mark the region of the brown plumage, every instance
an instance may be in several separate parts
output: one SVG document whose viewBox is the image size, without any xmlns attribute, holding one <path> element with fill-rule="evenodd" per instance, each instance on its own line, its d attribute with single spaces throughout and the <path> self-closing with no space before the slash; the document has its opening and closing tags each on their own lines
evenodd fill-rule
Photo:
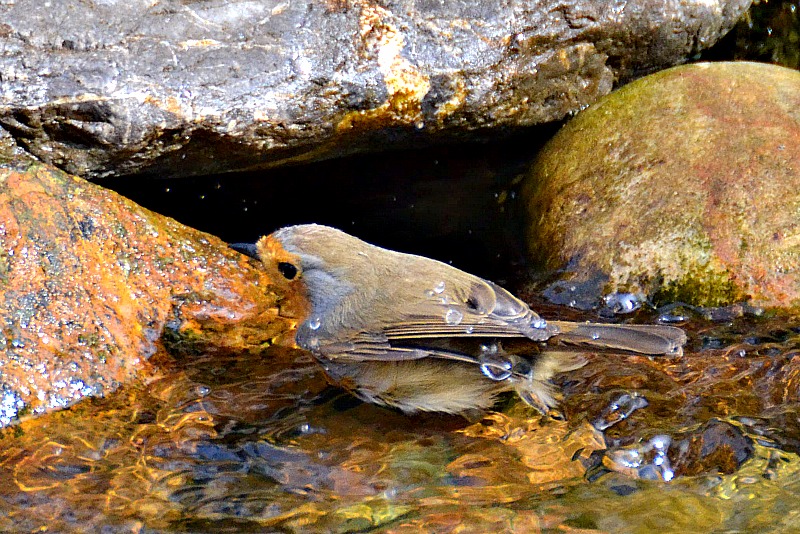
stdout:
<svg viewBox="0 0 800 534">
<path fill-rule="evenodd" d="M 259 240 L 255 249 L 265 268 L 288 295 L 294 293 L 308 302 L 304 320 L 298 326 L 295 343 L 313 354 L 333 382 L 347 388 L 363 400 L 398 408 L 406 412 L 425 411 L 463 413 L 490 408 L 500 392 L 515 391 L 527 402 L 543 412 L 555 405 L 555 394 L 548 380 L 556 373 L 581 367 L 586 361 L 575 353 L 542 351 L 542 343 L 527 343 L 524 352 L 509 352 L 503 347 L 517 338 L 543 342 L 554 336 L 565 343 L 648 354 L 681 355 L 686 336 L 679 328 L 654 325 L 616 325 L 546 321 L 515 296 L 495 284 L 434 260 L 379 248 L 331 227 L 316 225 L 301 225 L 283 228 Z"/>
</svg>

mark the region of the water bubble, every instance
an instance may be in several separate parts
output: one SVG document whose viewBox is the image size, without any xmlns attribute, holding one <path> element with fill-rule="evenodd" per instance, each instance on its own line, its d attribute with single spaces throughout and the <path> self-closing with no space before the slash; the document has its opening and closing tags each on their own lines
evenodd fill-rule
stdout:
<svg viewBox="0 0 800 534">
<path fill-rule="evenodd" d="M 444 281 L 440 281 L 435 285 L 433 289 L 434 293 L 439 294 L 443 293 L 445 289 L 446 285 Z"/>
<path fill-rule="evenodd" d="M 592 330 L 590 335 L 591 339 L 595 340 L 599 340 L 601 336 L 598 330 Z"/>
<path fill-rule="evenodd" d="M 670 436 L 666 435 L 658 435 L 651 438 L 650 442 L 655 450 L 666 450 L 670 445 L 672 440 Z"/>
<path fill-rule="evenodd" d="M 662 468 L 662 476 L 664 481 L 667 482 L 671 481 L 674 477 L 675 473 L 673 472 L 675 471 L 670 468 Z"/>
<path fill-rule="evenodd" d="M 308 327 L 312 330 L 318 330 L 321 326 L 321 318 L 317 316 L 318 317 L 314 317 L 309 320 Z"/>
<path fill-rule="evenodd" d="M 638 449 L 623 449 L 615 451 L 612 456 L 614 461 L 626 467 L 633 468 L 639 468 L 642 464 L 642 458 Z"/>
<path fill-rule="evenodd" d="M 639 309 L 642 306 L 643 296 L 632 293 L 616 293 L 605 296 L 604 300 L 606 307 L 616 314 L 623 314 L 630 313 Z"/>
<path fill-rule="evenodd" d="M 463 318 L 463 313 L 456 309 L 451 308 L 447 310 L 444 318 L 446 323 L 449 325 L 456 325 L 460 324 Z"/>
<path fill-rule="evenodd" d="M 630 416 L 634 411 L 648 406 L 649 404 L 646 398 L 642 396 L 623 393 L 613 401 L 609 405 L 603 412 L 601 416 L 592 423 L 595 428 L 601 431 L 605 430 Z"/>
</svg>

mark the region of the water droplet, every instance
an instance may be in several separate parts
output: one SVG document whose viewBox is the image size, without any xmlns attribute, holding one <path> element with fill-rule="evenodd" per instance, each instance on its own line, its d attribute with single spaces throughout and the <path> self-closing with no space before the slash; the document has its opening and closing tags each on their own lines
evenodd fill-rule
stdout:
<svg viewBox="0 0 800 534">
<path fill-rule="evenodd" d="M 481 364 L 480 368 L 482 373 L 489 378 L 496 381 L 500 381 L 508 379 L 512 374 L 510 368 L 510 362 L 505 362 L 509 364 L 509 368 L 505 369 L 501 366 L 491 363 L 487 363 Z"/>
<path fill-rule="evenodd" d="M 433 290 L 436 294 L 440 294 L 444 292 L 446 285 L 444 281 L 441 281 L 435 285 L 433 289 Z"/>
<path fill-rule="evenodd" d="M 456 309 L 451 308 L 446 311 L 445 318 L 445 322 L 449 325 L 456 325 L 460 324 L 463 318 L 463 313 Z"/>
<path fill-rule="evenodd" d="M 594 329 L 591 333 L 591 339 L 595 340 L 599 340 L 601 336 L 599 332 L 595 330 Z"/>
<path fill-rule="evenodd" d="M 530 326 L 535 329 L 545 329 L 547 325 L 546 321 L 540 317 L 536 316 L 536 318 L 531 322 Z"/>
<path fill-rule="evenodd" d="M 658 316 L 657 321 L 660 323 L 670 324 L 671 323 L 680 323 L 688 321 L 691 318 L 687 315 L 679 313 L 673 313 L 665 313 Z"/>
<path fill-rule="evenodd" d="M 474 331 L 474 326 L 470 325 L 465 328 L 465 333 L 470 334 L 472 334 Z"/>
<path fill-rule="evenodd" d="M 319 317 L 314 317 L 309 320 L 308 327 L 312 330 L 317 330 L 320 328 L 321 324 L 321 318 Z"/>
<path fill-rule="evenodd" d="M 481 372 L 490 379 L 497 381 L 506 380 L 512 376 L 512 363 L 500 349 L 499 344 L 495 343 L 485 345 L 481 345 L 480 368 Z"/>
</svg>

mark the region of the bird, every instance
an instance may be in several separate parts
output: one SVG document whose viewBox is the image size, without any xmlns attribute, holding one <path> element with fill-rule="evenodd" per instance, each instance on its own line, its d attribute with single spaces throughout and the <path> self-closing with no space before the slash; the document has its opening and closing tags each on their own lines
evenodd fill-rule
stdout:
<svg viewBox="0 0 800 534">
<path fill-rule="evenodd" d="M 680 356 L 687 337 L 681 328 L 663 325 L 632 325 L 547 321 L 516 296 L 496 284 L 442 262 L 422 256 L 394 251 L 373 245 L 333 227 L 316 224 L 302 224 L 281 228 L 251 244 L 230 244 L 234 249 L 257 258 L 284 298 L 305 302 L 295 333 L 295 345 L 311 353 L 329 380 L 364 401 L 397 409 L 405 413 L 438 412 L 474 417 L 492 408 L 502 393 L 512 391 L 542 414 L 557 413 L 559 393 L 550 380 L 555 374 L 580 368 L 587 361 L 579 351 L 552 350 L 546 342 L 553 338 L 567 345 L 654 355 Z"/>
</svg>

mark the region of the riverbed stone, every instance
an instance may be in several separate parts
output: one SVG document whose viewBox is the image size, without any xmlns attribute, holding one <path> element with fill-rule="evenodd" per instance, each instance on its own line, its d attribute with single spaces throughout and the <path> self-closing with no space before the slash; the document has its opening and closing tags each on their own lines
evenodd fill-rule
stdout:
<svg viewBox="0 0 800 534">
<path fill-rule="evenodd" d="M 105 395 L 133 379 L 149 380 L 161 371 L 153 362 L 178 356 L 189 357 L 204 349 L 260 352 L 292 329 L 291 309 L 282 308 L 266 274 L 253 261 L 228 248 L 222 241 L 147 210 L 110 191 L 38 162 L 9 160 L 0 155 L 0 427 L 29 415 L 65 407 L 84 397 Z"/>
<path fill-rule="evenodd" d="M 349 153 L 495 135 L 498 128 L 515 128 L 557 120 L 586 106 L 609 92 L 616 81 L 679 63 L 720 39 L 750 4 L 750 0 L 671 0 L 506 2 L 396 1 L 329 0 L 323 1 L 236 0 L 132 2 L 88 2 L 61 0 L 42 10 L 38 0 L 0 2 L 0 124 L 27 152 L 72 174 L 88 178 L 131 175 L 184 176 L 248 170 L 333 157 Z"/>
<path fill-rule="evenodd" d="M 529 174 L 524 193 L 528 209 L 528 238 L 530 257 L 544 271 L 560 270 L 560 279 L 546 285 L 545 293 L 555 301 L 580 306 L 595 306 L 605 294 L 622 292 L 650 297 L 656 304 L 675 300 L 706 306 L 720 306 L 742 301 L 766 307 L 796 307 L 800 302 L 800 116 L 800 72 L 766 64 L 735 62 L 694 64 L 666 70 L 631 83 L 586 109 L 559 131 L 540 154 Z"/>
</svg>

